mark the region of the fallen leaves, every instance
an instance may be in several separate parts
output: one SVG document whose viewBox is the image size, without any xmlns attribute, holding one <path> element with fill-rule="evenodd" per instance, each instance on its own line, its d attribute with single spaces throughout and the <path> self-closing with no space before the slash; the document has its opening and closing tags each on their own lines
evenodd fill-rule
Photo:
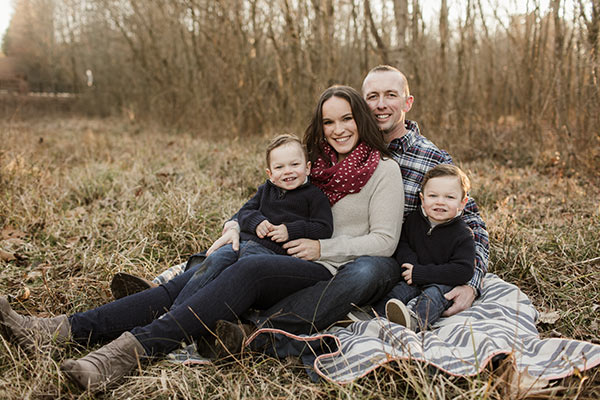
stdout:
<svg viewBox="0 0 600 400">
<path fill-rule="evenodd" d="M 560 315 L 557 311 L 551 310 L 547 311 L 543 311 L 539 313 L 538 323 L 542 323 L 549 324 L 553 324 L 560 319 Z"/>
<path fill-rule="evenodd" d="M 0 259 L 7 262 L 17 260 L 17 259 L 14 253 L 10 253 L 2 250 L 0 250 Z"/>
<path fill-rule="evenodd" d="M 495 372 L 499 386 L 504 398 L 512 400 L 523 399 L 535 397 L 544 397 L 550 395 L 557 390 L 563 389 L 562 387 L 552 386 L 549 380 L 533 376 L 528 372 L 527 368 L 521 371 L 517 369 L 514 355 L 510 354 L 503 360 L 498 368 Z"/>
<path fill-rule="evenodd" d="M 10 247 L 19 246 L 25 242 L 21 239 L 27 235 L 25 233 L 16 229 L 11 226 L 5 226 L 0 232 L 0 244 L 6 244 Z M 0 249 L 0 260 L 7 262 L 13 261 L 20 260 L 24 259 L 24 257 L 15 252 Z"/>
</svg>

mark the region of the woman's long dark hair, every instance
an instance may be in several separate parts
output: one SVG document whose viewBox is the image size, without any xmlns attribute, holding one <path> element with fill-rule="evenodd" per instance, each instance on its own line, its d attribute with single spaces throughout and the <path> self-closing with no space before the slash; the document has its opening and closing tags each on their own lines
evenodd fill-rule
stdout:
<svg viewBox="0 0 600 400">
<path fill-rule="evenodd" d="M 335 85 L 325 90 L 321 95 L 312 117 L 311 121 L 305 132 L 303 140 L 307 147 L 309 158 L 312 163 L 320 157 L 325 158 L 322 146 L 324 140 L 323 119 L 322 107 L 325 102 L 332 97 L 337 97 L 346 100 L 350 105 L 357 128 L 359 137 L 359 142 L 363 142 L 372 148 L 379 150 L 382 156 L 391 156 L 381 132 L 373 115 L 366 102 L 356 90 L 348 86 Z"/>
</svg>

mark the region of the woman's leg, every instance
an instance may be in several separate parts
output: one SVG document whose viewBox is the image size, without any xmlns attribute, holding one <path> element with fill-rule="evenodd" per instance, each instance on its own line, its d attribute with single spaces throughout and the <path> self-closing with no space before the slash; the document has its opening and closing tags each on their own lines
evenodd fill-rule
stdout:
<svg viewBox="0 0 600 400">
<path fill-rule="evenodd" d="M 71 328 L 71 335 L 77 343 L 89 345 L 107 342 L 116 338 L 124 332 L 139 326 L 145 326 L 166 312 L 171 306 L 184 286 L 194 273 L 194 270 L 190 270 L 161 285 L 111 302 L 91 310 L 74 314 L 68 318 Z"/>
<path fill-rule="evenodd" d="M 162 317 L 145 326 L 132 329 L 131 331 L 144 347 L 147 355 L 164 355 L 176 348 L 182 341 L 201 336 L 213 330 L 218 320 L 234 320 L 252 306 L 267 307 L 296 291 L 311 286 L 320 281 L 330 279 L 331 275 L 326 268 L 319 264 L 287 256 L 271 255 L 254 255 L 242 259 L 223 271 L 219 276 L 180 305 L 172 309 Z"/>
</svg>

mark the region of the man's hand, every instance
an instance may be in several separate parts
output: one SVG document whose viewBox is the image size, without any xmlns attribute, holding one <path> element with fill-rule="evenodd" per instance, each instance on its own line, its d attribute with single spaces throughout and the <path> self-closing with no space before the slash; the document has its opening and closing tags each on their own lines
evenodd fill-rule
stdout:
<svg viewBox="0 0 600 400">
<path fill-rule="evenodd" d="M 476 297 L 475 290 L 471 286 L 465 285 L 454 287 L 454 288 L 443 296 L 448 300 L 453 301 L 453 305 L 443 312 L 443 317 L 448 317 L 458 313 L 465 310 L 471 306 Z"/>
<path fill-rule="evenodd" d="M 282 248 L 286 249 L 288 254 L 294 257 L 300 258 L 305 260 L 312 261 L 316 260 L 320 258 L 320 243 L 318 240 L 304 239 L 295 239 L 297 240 L 290 241 L 284 244 Z"/>
<path fill-rule="evenodd" d="M 272 230 L 266 235 L 269 237 L 274 241 L 279 243 L 287 241 L 289 237 L 287 227 L 283 224 L 279 225 L 272 225 Z"/>
<path fill-rule="evenodd" d="M 408 263 L 403 263 L 401 266 L 402 270 L 403 268 L 402 276 L 404 280 L 405 280 L 407 284 L 412 285 L 412 271 L 414 267 L 412 264 Z"/>
<path fill-rule="evenodd" d="M 235 221 L 229 221 L 225 224 L 223 232 L 221 237 L 214 242 L 206 252 L 207 256 L 209 256 L 215 251 L 224 245 L 228 244 L 232 244 L 233 250 L 238 251 L 239 249 L 239 242 L 240 238 L 239 231 L 239 224 Z M 226 226 L 232 222 L 236 225 L 234 226 L 230 225 L 229 227 Z"/>
<path fill-rule="evenodd" d="M 262 239 L 266 237 L 274 228 L 274 224 L 273 226 L 268 220 L 264 220 L 257 226 L 255 231 L 257 236 Z"/>
</svg>

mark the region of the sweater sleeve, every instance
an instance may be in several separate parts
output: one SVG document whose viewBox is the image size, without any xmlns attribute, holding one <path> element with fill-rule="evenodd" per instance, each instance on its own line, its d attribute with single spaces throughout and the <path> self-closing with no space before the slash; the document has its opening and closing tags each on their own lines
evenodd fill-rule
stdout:
<svg viewBox="0 0 600 400">
<path fill-rule="evenodd" d="M 301 238 L 306 238 L 316 240 L 330 238 L 333 232 L 333 218 L 329 201 L 323 192 L 318 188 L 312 185 L 310 194 L 309 215 L 307 219 L 293 221 L 285 224 L 288 231 L 289 240 Z"/>
<path fill-rule="evenodd" d="M 267 219 L 259 210 L 260 204 L 260 200 L 264 191 L 264 185 L 260 185 L 256 194 L 241 207 L 240 210 L 236 213 L 238 222 L 241 230 L 248 233 L 255 234 L 256 228 L 261 222 Z"/>
<path fill-rule="evenodd" d="M 486 226 L 479 212 L 479 210 L 473 198 L 470 197 L 463 214 L 463 219 L 471 229 L 474 235 L 475 249 L 475 271 L 473 277 L 467 284 L 480 291 L 483 279 L 488 269 L 489 247 L 489 239 Z"/>
<path fill-rule="evenodd" d="M 404 195 L 401 172 L 398 165 L 392 160 L 382 160 L 370 181 L 375 179 L 370 197 L 362 204 L 352 204 L 353 207 L 367 208 L 368 218 L 368 226 L 365 234 L 353 236 L 341 234 L 330 239 L 320 240 L 321 248 L 321 256 L 319 260 L 337 263 L 344 263 L 361 256 L 382 256 L 387 257 L 392 256 L 397 246 L 403 221 Z M 341 225 L 347 224 L 352 226 L 352 210 L 348 210 L 347 214 L 339 217 L 346 220 Z"/>
<path fill-rule="evenodd" d="M 412 273 L 412 278 L 413 284 L 419 285 L 432 284 L 442 284 L 454 286 L 466 284 L 473 276 L 474 272 L 475 250 L 475 244 L 472 236 L 469 231 L 466 235 L 462 235 L 455 243 L 454 250 L 450 258 L 447 263 L 439 264 L 415 264 Z"/>
<path fill-rule="evenodd" d="M 410 246 L 407 237 L 406 230 L 408 226 L 406 220 L 403 226 L 399 244 L 396 250 L 395 254 L 395 258 L 400 266 L 404 263 L 409 263 L 413 265 L 418 264 L 418 258 L 416 253 Z"/>
</svg>

